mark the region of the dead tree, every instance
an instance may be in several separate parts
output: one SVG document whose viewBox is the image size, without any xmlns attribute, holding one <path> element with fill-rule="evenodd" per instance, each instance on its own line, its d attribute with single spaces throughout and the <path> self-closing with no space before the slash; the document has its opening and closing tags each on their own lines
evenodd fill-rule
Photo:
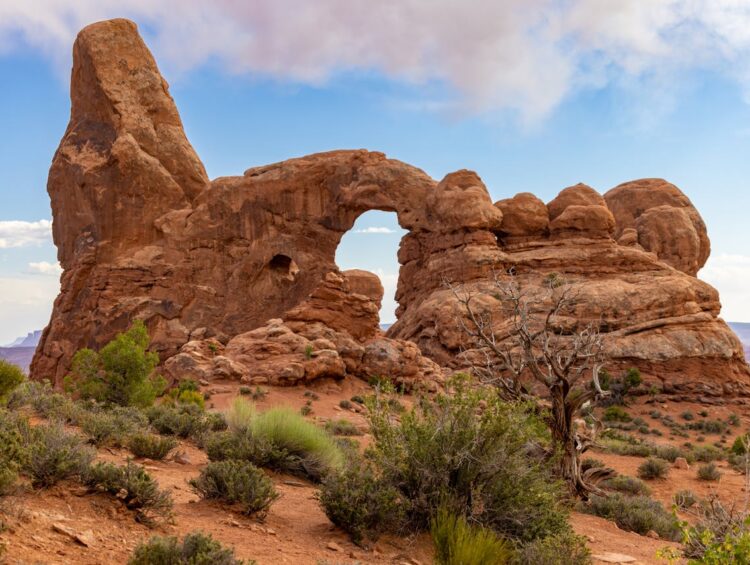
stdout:
<svg viewBox="0 0 750 565">
<path fill-rule="evenodd" d="M 582 409 L 606 394 L 599 384 L 599 373 L 604 361 L 602 337 L 596 324 L 591 323 L 582 328 L 575 328 L 570 313 L 577 298 L 573 287 L 553 275 L 546 278 L 542 295 L 525 295 L 512 273 L 494 276 L 482 291 L 473 291 L 462 285 L 446 284 L 458 301 L 460 309 L 458 320 L 470 344 L 462 353 L 480 379 L 497 387 L 501 396 L 510 401 L 528 400 L 539 401 L 539 396 L 534 393 L 534 383 L 540 384 L 549 397 L 550 411 L 547 419 L 559 461 L 559 473 L 574 494 L 585 499 L 591 493 L 602 493 L 595 484 L 613 473 L 610 469 L 581 470 L 581 455 L 593 445 L 600 423 L 596 422 L 594 428 L 580 427 Z"/>
</svg>

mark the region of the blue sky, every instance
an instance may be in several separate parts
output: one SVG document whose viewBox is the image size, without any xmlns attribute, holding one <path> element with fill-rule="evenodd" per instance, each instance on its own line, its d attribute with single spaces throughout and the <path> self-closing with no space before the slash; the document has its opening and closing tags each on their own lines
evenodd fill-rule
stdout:
<svg viewBox="0 0 750 565">
<path fill-rule="evenodd" d="M 290 26 L 283 16 L 294 11 L 291 1 L 246 3 L 257 10 L 246 11 L 227 0 L 198 13 L 197 3 L 185 2 L 183 25 L 175 30 L 169 2 L 81 2 L 70 5 L 52 0 L 29 2 L 47 10 L 43 19 L 8 0 L 0 0 L 0 303 L 0 344 L 46 324 L 57 287 L 56 255 L 49 234 L 50 209 L 45 187 L 48 168 L 69 116 L 67 72 L 72 35 L 84 23 L 121 14 L 136 18 L 170 84 L 188 135 L 212 177 L 237 174 L 249 167 L 309 153 L 339 148 L 368 148 L 416 165 L 437 179 L 459 167 L 477 170 L 495 200 L 528 190 L 549 201 L 564 187 L 583 181 L 601 192 L 630 179 L 657 176 L 675 183 L 690 197 L 707 222 L 713 250 L 708 266 L 698 275 L 720 288 L 726 319 L 750 322 L 750 304 L 745 291 L 750 274 L 747 217 L 750 206 L 750 66 L 740 66 L 750 58 L 750 33 L 736 30 L 740 16 L 750 25 L 750 8 L 728 0 L 705 5 L 699 21 L 679 0 L 603 2 L 612 8 L 603 14 L 590 0 L 506 2 L 505 7 L 531 6 L 528 14 L 494 12 L 493 41 L 478 44 L 452 28 L 450 17 L 461 3 L 438 0 L 447 17 L 423 21 L 388 33 L 377 26 L 377 12 L 371 26 L 332 0 Z M 363 215 L 342 243 L 336 258 L 342 268 L 364 268 L 378 272 L 392 298 L 397 274 L 396 252 L 401 233 L 392 214 L 373 212 Z M 570 32 L 551 39 L 540 32 L 537 11 L 552 4 L 563 11 L 551 31 L 566 25 Z M 504 22 L 515 17 L 534 31 L 522 36 Z M 409 1 L 411 18 L 430 6 L 430 2 Z M 382 321 L 393 321 L 393 300 L 385 300 Z M 333 39 L 321 47 L 320 20 Z M 482 31 L 485 22 L 462 21 L 469 30 Z M 195 39 L 184 50 L 186 33 Z M 678 31 L 689 23 L 691 34 Z M 233 15 L 231 26 L 221 19 Z M 634 9 L 617 12 L 623 4 Z"/>
</svg>

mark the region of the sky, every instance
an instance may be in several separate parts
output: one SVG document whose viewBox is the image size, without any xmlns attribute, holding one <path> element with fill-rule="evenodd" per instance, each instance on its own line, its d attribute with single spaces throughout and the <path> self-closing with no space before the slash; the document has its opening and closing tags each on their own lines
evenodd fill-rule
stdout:
<svg viewBox="0 0 750 565">
<path fill-rule="evenodd" d="M 643 177 L 664 177 L 687 193 L 706 221 L 712 244 L 712 257 L 698 276 L 720 289 L 725 320 L 750 322 L 750 253 L 747 220 L 750 201 L 750 0 L 384 0 L 377 3 L 361 0 L 216 0 L 210 3 L 194 0 L 0 0 L 0 345 L 47 324 L 60 273 L 50 233 L 51 212 L 45 186 L 48 169 L 69 117 L 68 85 L 73 38 L 83 25 L 111 17 L 128 17 L 136 21 L 170 85 L 188 135 L 212 177 L 239 174 L 249 167 L 315 152 L 341 148 L 368 148 L 420 167 L 437 179 L 461 167 L 478 171 L 495 201 L 527 190 L 548 201 L 567 186 L 583 181 L 603 193 L 622 182 Z M 380 275 L 387 292 L 380 321 L 393 322 L 398 268 L 396 253 L 402 234 L 394 214 L 369 212 L 344 236 L 336 257 L 340 268 L 365 268 Z"/>
</svg>

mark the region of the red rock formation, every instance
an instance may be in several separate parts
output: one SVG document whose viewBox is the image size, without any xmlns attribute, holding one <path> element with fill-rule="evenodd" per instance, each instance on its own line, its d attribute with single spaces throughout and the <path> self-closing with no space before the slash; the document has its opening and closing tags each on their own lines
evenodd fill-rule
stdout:
<svg viewBox="0 0 750 565">
<path fill-rule="evenodd" d="M 155 63 L 131 22 L 115 20 L 92 25 L 81 31 L 74 48 L 71 120 L 53 161 L 48 186 L 55 221 L 54 236 L 63 270 L 62 289 L 32 366 L 33 376 L 61 382 L 76 349 L 101 346 L 137 318 L 145 320 L 167 371 L 174 375 L 221 376 L 253 382 L 292 382 L 348 373 L 364 376 L 387 373 L 404 382 L 441 379 L 441 371 L 424 354 L 445 365 L 453 364 L 463 338 L 456 324 L 456 305 L 443 285 L 447 279 L 480 288 L 493 272 L 513 267 L 532 292 L 549 273 L 556 272 L 582 286 L 573 324 L 602 319 L 614 364 L 637 364 L 668 379 L 750 383 L 738 340 L 718 318 L 719 304 L 717 292 L 691 275 L 704 263 L 709 244 L 699 215 L 675 186 L 640 180 L 611 190 L 604 198 L 584 184 L 568 188 L 547 205 L 526 193 L 493 205 L 482 180 L 472 171 L 457 171 L 436 182 L 419 169 L 369 151 L 334 151 L 249 169 L 241 176 L 209 179 L 183 132 L 177 110 Z M 385 339 L 377 330 L 377 310 L 383 289 L 367 274 L 339 274 L 334 260 L 337 244 L 359 215 L 373 209 L 396 212 L 400 226 L 409 231 L 399 249 L 398 320 Z"/>
</svg>

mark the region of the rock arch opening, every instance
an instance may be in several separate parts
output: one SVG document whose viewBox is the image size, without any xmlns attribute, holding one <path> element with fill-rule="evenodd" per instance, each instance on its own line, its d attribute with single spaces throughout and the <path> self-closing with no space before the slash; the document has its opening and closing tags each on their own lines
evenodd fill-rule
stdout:
<svg viewBox="0 0 750 565">
<path fill-rule="evenodd" d="M 335 262 L 342 271 L 356 269 L 368 271 L 378 276 L 384 289 L 384 294 L 380 314 L 380 326 L 388 327 L 396 321 L 396 311 L 398 304 L 395 299 L 399 275 L 398 252 L 401 240 L 408 232 L 399 226 L 396 213 L 377 210 L 371 210 L 359 215 L 352 228 L 343 235 L 336 250 Z"/>
</svg>

